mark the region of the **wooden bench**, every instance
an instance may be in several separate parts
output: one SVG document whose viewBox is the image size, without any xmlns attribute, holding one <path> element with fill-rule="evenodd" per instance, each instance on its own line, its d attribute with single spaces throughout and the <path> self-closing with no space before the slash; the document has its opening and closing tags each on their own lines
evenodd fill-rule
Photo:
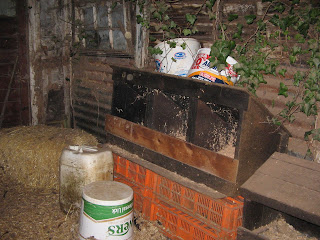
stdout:
<svg viewBox="0 0 320 240">
<path fill-rule="evenodd" d="M 320 164 L 318 163 L 290 156 L 289 155 L 276 152 L 242 185 L 240 190 L 241 194 L 245 199 L 244 210 L 244 221 L 243 226 L 251 230 L 266 224 L 266 217 L 264 213 L 263 207 L 267 207 L 276 212 L 278 211 L 289 215 L 315 225 L 320 226 Z"/>
</svg>

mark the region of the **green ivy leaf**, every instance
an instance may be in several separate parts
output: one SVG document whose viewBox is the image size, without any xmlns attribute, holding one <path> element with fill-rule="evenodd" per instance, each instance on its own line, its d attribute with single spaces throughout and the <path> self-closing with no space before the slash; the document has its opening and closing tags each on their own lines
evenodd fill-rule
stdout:
<svg viewBox="0 0 320 240">
<path fill-rule="evenodd" d="M 154 36 L 149 35 L 149 38 L 150 42 L 153 42 L 157 40 Z"/>
<path fill-rule="evenodd" d="M 175 48 L 177 44 L 177 42 L 173 41 L 167 41 L 167 45 L 168 43 L 170 48 Z"/>
<path fill-rule="evenodd" d="M 304 138 L 307 142 L 309 140 L 309 136 L 312 136 L 312 139 L 318 141 L 320 141 L 320 129 L 315 129 L 305 132 L 304 137 Z"/>
<path fill-rule="evenodd" d="M 212 8 L 214 5 L 216 1 L 217 0 L 209 0 L 205 2 L 207 3 L 206 4 L 207 8 L 212 9 Z"/>
<path fill-rule="evenodd" d="M 158 20 L 161 21 L 162 19 L 162 17 L 159 11 L 155 11 L 153 14 L 153 17 Z"/>
<path fill-rule="evenodd" d="M 246 23 L 249 25 L 253 23 L 256 18 L 256 15 L 248 15 L 244 17 L 246 19 Z"/>
<path fill-rule="evenodd" d="M 279 75 L 280 75 L 284 77 L 285 77 L 285 73 L 288 71 L 286 69 L 282 69 L 278 71 Z"/>
<path fill-rule="evenodd" d="M 274 25 L 276 26 L 280 26 L 280 22 L 279 15 L 276 14 L 275 13 L 269 21 L 270 22 Z"/>
<path fill-rule="evenodd" d="M 169 30 L 169 26 L 165 24 L 164 23 L 161 27 L 162 30 L 164 31 L 168 31 Z"/>
<path fill-rule="evenodd" d="M 282 13 L 285 11 L 285 7 L 283 3 L 280 2 L 276 4 L 274 8 L 274 12 L 275 11 Z"/>
<path fill-rule="evenodd" d="M 111 7 L 111 8 L 113 11 L 116 7 L 118 3 L 117 2 L 113 2 L 112 6 Z"/>
<path fill-rule="evenodd" d="M 241 38 L 241 34 L 238 32 L 237 32 L 233 34 L 232 38 L 235 39 L 240 39 Z"/>
<path fill-rule="evenodd" d="M 296 34 L 294 37 L 295 40 L 299 43 L 304 43 L 306 41 L 303 35 L 299 34 Z"/>
<path fill-rule="evenodd" d="M 277 126 L 281 126 L 282 125 L 281 121 L 280 121 L 276 118 L 272 118 L 272 123 Z"/>
<path fill-rule="evenodd" d="M 288 101 L 286 104 L 286 106 L 289 108 L 287 109 L 292 109 L 296 104 L 295 105 L 295 101 Z"/>
<path fill-rule="evenodd" d="M 298 71 L 298 72 L 294 74 L 294 83 L 293 81 L 294 86 L 299 86 L 300 82 L 302 82 L 304 78 L 304 76 L 305 76 L 303 72 Z"/>
<path fill-rule="evenodd" d="M 290 0 L 292 5 L 299 4 L 300 2 L 300 0 Z"/>
<path fill-rule="evenodd" d="M 290 55 L 289 58 L 291 64 L 294 64 L 296 62 L 297 58 L 296 56 L 292 55 Z"/>
<path fill-rule="evenodd" d="M 192 26 L 194 24 L 197 18 L 196 15 L 192 15 L 188 13 L 187 13 L 185 17 L 186 17 L 187 22 L 189 22 Z"/>
<path fill-rule="evenodd" d="M 167 14 L 163 16 L 163 20 L 166 21 L 168 21 L 170 18 Z"/>
<path fill-rule="evenodd" d="M 290 123 L 293 123 L 295 120 L 296 119 L 294 115 L 290 114 L 292 115 L 288 115 L 290 116 L 287 118 Z"/>
<path fill-rule="evenodd" d="M 292 49 L 292 55 L 295 56 L 298 54 L 300 54 L 302 49 L 300 48 L 302 47 L 298 46 L 295 45 Z"/>
<path fill-rule="evenodd" d="M 300 22 L 300 26 L 299 24 L 298 29 L 299 33 L 306 37 L 308 33 L 309 29 L 310 26 L 308 22 Z"/>
<path fill-rule="evenodd" d="M 261 20 L 260 19 L 257 23 L 260 31 L 262 31 L 266 30 L 266 23 L 265 23 Z"/>
<path fill-rule="evenodd" d="M 310 116 L 312 114 L 312 110 L 313 104 L 309 102 L 304 102 L 304 104 L 303 102 L 300 110 L 308 116 Z"/>
<path fill-rule="evenodd" d="M 161 55 L 163 52 L 159 47 L 157 48 L 152 47 L 148 47 L 149 53 L 152 55 L 157 55 L 157 54 Z"/>
<path fill-rule="evenodd" d="M 229 14 L 228 17 L 228 21 L 230 22 L 238 18 L 238 15 L 236 14 Z"/>
<path fill-rule="evenodd" d="M 183 29 L 183 32 L 184 36 L 187 36 L 192 34 L 192 31 L 189 29 Z"/>
<path fill-rule="evenodd" d="M 185 50 L 187 45 L 186 46 L 186 42 L 184 42 L 180 45 L 183 50 Z"/>
<path fill-rule="evenodd" d="M 138 24 L 139 24 L 143 23 L 144 20 L 142 16 L 140 15 L 136 15 L 136 20 Z"/>
<path fill-rule="evenodd" d="M 176 28 L 177 26 L 177 24 L 173 21 L 171 21 L 170 24 L 170 28 Z"/>
<path fill-rule="evenodd" d="M 280 82 L 280 87 L 278 95 L 282 95 L 286 97 L 288 97 L 288 88 L 284 83 Z"/>
<path fill-rule="evenodd" d="M 319 69 L 320 60 L 317 58 L 313 58 L 312 61 L 316 69 Z"/>
<path fill-rule="evenodd" d="M 304 137 L 304 138 L 307 142 L 309 140 L 309 136 L 312 135 L 314 130 L 309 131 L 305 132 Z"/>
</svg>

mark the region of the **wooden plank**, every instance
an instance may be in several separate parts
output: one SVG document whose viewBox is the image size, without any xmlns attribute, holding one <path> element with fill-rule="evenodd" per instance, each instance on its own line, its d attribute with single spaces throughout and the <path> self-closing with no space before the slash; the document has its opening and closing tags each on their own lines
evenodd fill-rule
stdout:
<svg viewBox="0 0 320 240">
<path fill-rule="evenodd" d="M 170 173 L 170 175 L 177 175 L 177 177 L 183 177 L 188 179 L 198 184 L 202 184 L 212 189 L 213 190 L 217 191 L 214 198 L 221 198 L 222 195 L 229 196 L 238 196 L 238 186 L 231 182 L 218 177 L 212 174 L 203 171 L 196 168 L 183 163 L 174 159 L 168 157 L 132 142 L 110 133 L 106 132 L 106 139 L 108 146 L 114 146 L 122 149 L 130 153 L 134 156 L 138 157 L 158 166 L 167 169 Z M 167 172 L 158 172 L 153 168 L 150 170 L 155 171 L 162 176 L 166 176 Z M 121 150 L 118 154 L 125 157 Z M 127 157 L 128 160 L 134 160 L 130 157 Z M 139 159 L 136 163 L 140 164 Z M 201 191 L 200 187 L 197 191 Z"/>
<path fill-rule="evenodd" d="M 285 154 L 275 153 L 271 157 L 266 163 L 262 165 L 254 175 L 242 185 L 241 192 L 244 197 L 263 204 L 267 206 L 289 214 L 296 217 L 320 226 L 320 206 L 319 202 L 320 196 L 320 167 L 318 163 L 311 162 L 302 159 L 291 157 Z"/>
<path fill-rule="evenodd" d="M 247 109 L 249 99 L 249 95 L 247 91 L 238 87 L 208 82 L 190 78 L 180 77 L 173 75 L 152 72 L 134 69 L 132 68 L 125 68 L 113 65 L 113 80 L 116 82 L 120 82 L 132 85 L 138 85 L 153 89 L 184 96 L 196 98 L 205 102 L 210 102 L 243 110 Z"/>
<path fill-rule="evenodd" d="M 272 159 L 283 161 L 288 163 L 297 165 L 310 170 L 318 172 L 320 175 L 320 164 L 316 162 L 311 161 L 302 159 L 303 158 L 299 158 L 285 154 L 277 152 L 276 152 L 271 156 L 271 160 Z"/>
<path fill-rule="evenodd" d="M 107 114 L 105 127 L 107 132 L 108 132 L 145 147 L 169 157 L 177 160 L 206 172 L 213 174 L 228 181 L 235 182 L 237 174 L 238 160 L 233 159 L 194 145 L 176 138 L 167 135 L 117 117 Z"/>
<path fill-rule="evenodd" d="M 274 152 L 278 151 L 282 140 L 282 134 L 285 135 L 282 130 L 277 128 L 274 124 L 267 122 L 267 118 L 272 118 L 272 115 L 269 115 L 265 108 L 251 97 L 249 101 L 248 110 L 243 113 L 240 124 L 240 136 L 238 140 L 238 146 L 235 158 L 239 160 L 239 168 L 237 182 L 241 185 L 251 176 L 255 173 L 255 172 Z"/>
<path fill-rule="evenodd" d="M 242 227 L 238 227 L 237 234 L 237 240 L 267 240 L 270 239 L 263 236 L 260 236 L 247 229 Z"/>
<path fill-rule="evenodd" d="M 302 160 L 296 161 L 291 162 L 284 159 L 277 159 L 272 156 L 257 172 L 275 179 L 280 179 L 285 182 L 288 183 L 299 186 L 302 188 L 306 188 L 320 193 L 320 164 L 306 160 Z"/>
<path fill-rule="evenodd" d="M 172 181 L 182 185 L 195 191 L 202 193 L 204 193 L 211 198 L 216 199 L 228 197 L 226 195 L 216 190 L 211 187 L 206 186 L 203 182 L 196 182 L 191 179 L 178 174 L 165 168 L 166 165 L 160 166 L 159 165 L 139 156 L 140 155 L 148 158 L 148 154 L 140 154 L 145 153 L 149 150 L 144 150 L 143 147 L 136 146 L 132 148 L 133 143 L 129 143 L 130 147 L 130 152 L 116 145 L 107 143 L 106 146 L 111 149 L 112 152 L 124 158 L 150 170 L 158 174 L 167 178 Z M 154 156 L 151 152 L 150 156 L 154 159 L 160 159 L 156 156 L 160 154 L 154 153 Z M 131 151 L 134 149 L 139 149 L 139 153 L 135 155 L 135 151 Z M 111 142 L 117 138 L 110 137 Z M 166 160 L 168 164 L 171 160 Z M 211 179 L 209 176 L 210 180 L 215 180 Z M 112 135 L 108 135 L 109 137 Z M 121 145 L 122 147 L 125 145 Z M 208 175 L 205 176 L 208 177 Z"/>
</svg>

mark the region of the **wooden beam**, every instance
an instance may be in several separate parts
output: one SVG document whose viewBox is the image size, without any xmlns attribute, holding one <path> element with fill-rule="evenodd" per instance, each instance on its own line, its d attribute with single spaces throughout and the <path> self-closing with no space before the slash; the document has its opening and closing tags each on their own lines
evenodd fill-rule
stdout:
<svg viewBox="0 0 320 240">
<path fill-rule="evenodd" d="M 235 197 L 238 196 L 238 188 L 240 188 L 236 184 L 194 167 L 181 162 L 152 150 L 120 137 L 107 132 L 106 133 L 106 138 L 108 146 L 112 149 L 112 151 L 121 156 L 126 158 L 131 161 L 144 166 L 160 175 L 168 177 L 174 175 L 177 177 L 171 180 L 182 184 L 181 181 L 181 177 L 188 179 L 198 184 L 202 184 L 210 188 L 215 191 L 217 191 L 214 198 L 221 198 L 222 195 Z M 171 173 L 168 175 L 166 171 L 158 171 L 150 166 L 143 165 L 141 159 L 143 159 L 150 163 L 158 166 L 167 170 Z M 123 152 L 127 152 L 136 157 L 128 156 Z M 197 192 L 198 191 L 202 191 L 202 188 L 198 188 Z M 141 158 L 136 161 L 134 157 Z M 191 187 L 191 185 L 184 185 L 187 187 Z M 118 151 L 115 149 L 119 149 Z"/>
<path fill-rule="evenodd" d="M 179 139 L 128 121 L 124 119 L 107 114 L 105 127 L 107 132 L 120 137 L 137 144 L 184 163 L 229 181 L 234 182 L 236 181 L 238 166 L 238 160 L 231 158 L 197 146 Z"/>
<path fill-rule="evenodd" d="M 156 89 L 164 92 L 198 99 L 204 102 L 209 102 L 242 110 L 247 110 L 250 94 L 245 90 L 238 87 L 215 83 L 212 83 L 200 80 L 172 75 L 154 72 L 139 70 L 131 68 L 126 68 L 112 65 L 113 71 L 113 80 L 117 83 L 126 83 L 124 84 L 143 86 L 152 89 Z"/>
<path fill-rule="evenodd" d="M 320 207 L 319 203 L 320 193 L 320 164 L 280 153 L 274 153 L 241 187 L 242 196 L 253 201 L 263 204 L 269 207 L 320 226 Z"/>
</svg>

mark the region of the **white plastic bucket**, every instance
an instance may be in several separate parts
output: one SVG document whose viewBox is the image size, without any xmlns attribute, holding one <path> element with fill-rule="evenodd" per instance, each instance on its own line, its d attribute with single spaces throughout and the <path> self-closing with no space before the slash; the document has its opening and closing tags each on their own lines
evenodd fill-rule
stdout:
<svg viewBox="0 0 320 240">
<path fill-rule="evenodd" d="M 59 199 L 61 208 L 64 212 L 68 212 L 71 207 L 75 207 L 80 208 L 81 204 L 82 190 L 85 185 L 95 181 L 106 180 L 113 180 L 113 155 L 111 150 L 105 147 L 87 146 L 69 146 L 64 149 L 60 158 L 60 190 Z"/>
<path fill-rule="evenodd" d="M 169 41 L 174 41 L 177 43 L 175 48 L 170 48 L 170 45 L 166 42 L 162 42 L 156 45 L 155 48 L 160 48 L 163 53 L 161 54 L 154 55 L 156 66 L 156 71 L 180 76 L 186 77 L 188 72 L 194 61 L 194 58 L 197 52 L 200 47 L 200 43 L 196 40 L 192 38 L 177 38 Z M 185 43 L 185 50 L 180 46 Z"/>
<path fill-rule="evenodd" d="M 239 80 L 240 76 L 235 73 L 232 66 L 236 64 L 237 62 L 236 60 L 229 56 L 227 57 L 226 61 L 228 65 L 225 70 L 223 70 L 219 72 L 216 67 L 214 67 L 210 68 L 210 53 L 211 49 L 209 48 L 202 48 L 200 49 L 199 49 L 196 57 L 193 64 L 188 72 L 187 76 L 196 79 L 212 82 L 231 85 L 234 85 L 235 82 Z"/>
<path fill-rule="evenodd" d="M 83 189 L 83 195 L 80 216 L 79 232 L 81 240 L 93 237 L 98 240 L 133 240 L 133 192 L 132 188 L 123 183 L 112 181 L 98 181 L 86 185 Z"/>
</svg>

